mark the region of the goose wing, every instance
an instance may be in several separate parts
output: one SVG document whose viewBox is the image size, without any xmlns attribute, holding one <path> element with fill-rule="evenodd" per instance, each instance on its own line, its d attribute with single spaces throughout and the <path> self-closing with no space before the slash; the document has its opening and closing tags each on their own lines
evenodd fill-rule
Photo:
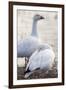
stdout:
<svg viewBox="0 0 66 90">
<path fill-rule="evenodd" d="M 53 63 L 55 57 L 54 52 L 50 49 L 46 49 L 44 50 L 39 51 L 37 49 L 32 55 L 29 60 L 29 63 L 27 65 L 26 71 L 27 70 L 28 66 L 31 71 L 32 71 L 38 68 L 47 70 L 50 69 Z"/>
<path fill-rule="evenodd" d="M 35 58 L 34 58 L 38 53 L 37 49 L 32 55 L 30 58 L 28 63 L 26 67 L 26 72 L 28 68 L 29 68 L 32 72 L 33 68 L 35 68 L 36 64 L 35 66 L 36 63 L 35 63 L 37 59 Z"/>
<path fill-rule="evenodd" d="M 40 52 L 39 53 L 40 66 L 40 68 L 45 70 L 45 71 L 49 70 L 52 66 L 54 61 L 55 55 L 52 49 L 46 49 Z"/>
</svg>

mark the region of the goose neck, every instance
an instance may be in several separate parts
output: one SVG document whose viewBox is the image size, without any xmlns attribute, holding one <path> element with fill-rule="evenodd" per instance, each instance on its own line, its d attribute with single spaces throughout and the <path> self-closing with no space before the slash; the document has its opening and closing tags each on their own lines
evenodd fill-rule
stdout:
<svg viewBox="0 0 66 90">
<path fill-rule="evenodd" d="M 37 31 L 37 21 L 35 20 L 33 20 L 32 32 L 31 34 L 32 36 L 36 36 L 37 37 L 38 36 Z"/>
</svg>

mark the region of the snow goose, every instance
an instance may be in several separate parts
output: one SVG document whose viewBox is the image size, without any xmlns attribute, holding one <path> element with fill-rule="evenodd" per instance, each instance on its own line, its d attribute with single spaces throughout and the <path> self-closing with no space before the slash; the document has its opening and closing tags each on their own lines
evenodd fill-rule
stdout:
<svg viewBox="0 0 66 90">
<path fill-rule="evenodd" d="M 28 78 L 35 70 L 40 69 L 40 70 L 43 69 L 44 70 L 44 74 L 45 73 L 50 70 L 53 65 L 54 61 L 55 55 L 52 49 L 48 44 L 43 44 L 45 45 L 40 45 L 38 49 L 33 53 L 29 59 L 29 61 L 26 68 L 25 74 L 25 78 Z"/>
<path fill-rule="evenodd" d="M 39 15 L 35 15 L 33 18 L 33 23 L 31 35 L 28 37 L 27 37 L 19 42 L 18 43 L 17 52 L 17 56 L 20 57 L 30 57 L 32 53 L 36 50 L 39 44 L 39 42 L 37 30 L 37 21 L 42 20 L 40 19 L 44 19 L 45 18 Z"/>
</svg>

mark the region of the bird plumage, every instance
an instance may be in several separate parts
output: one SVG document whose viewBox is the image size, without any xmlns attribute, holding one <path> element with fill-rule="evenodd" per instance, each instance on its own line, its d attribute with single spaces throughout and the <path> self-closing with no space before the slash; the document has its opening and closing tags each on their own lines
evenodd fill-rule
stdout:
<svg viewBox="0 0 66 90">
<path fill-rule="evenodd" d="M 21 57 L 27 57 L 31 56 L 32 53 L 38 48 L 39 44 L 39 40 L 36 38 L 31 36 L 26 38 L 23 40 L 19 42 L 21 43 L 18 43 L 18 47 L 17 51 L 18 55 L 17 53 L 18 57 L 20 56 Z"/>
<path fill-rule="evenodd" d="M 53 51 L 50 47 L 46 46 L 45 45 L 46 49 L 42 47 L 44 47 L 43 44 L 41 49 L 40 47 L 42 46 L 38 47 L 40 48 L 38 49 L 34 52 L 30 58 L 26 68 L 26 70 L 27 72 L 28 67 L 31 72 L 27 73 L 25 75 L 25 77 L 27 77 L 31 74 L 29 73 L 31 73 L 38 68 L 43 69 L 44 69 L 45 72 L 49 70 L 52 66 L 54 61 L 55 55 Z M 29 75 L 27 76 L 26 76 L 27 74 Z M 40 49 L 40 50 L 39 51 L 39 49 Z"/>
</svg>

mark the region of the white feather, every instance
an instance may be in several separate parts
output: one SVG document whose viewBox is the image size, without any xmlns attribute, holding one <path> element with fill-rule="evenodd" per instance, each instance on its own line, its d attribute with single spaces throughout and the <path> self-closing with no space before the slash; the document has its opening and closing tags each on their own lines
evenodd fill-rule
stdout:
<svg viewBox="0 0 66 90">
<path fill-rule="evenodd" d="M 47 49 L 43 48 L 43 44 L 42 47 L 42 48 L 40 48 L 34 52 L 30 58 L 28 63 L 26 69 L 27 70 L 29 66 L 29 69 L 31 72 L 38 68 L 43 69 L 44 69 L 45 72 L 49 70 L 52 66 L 54 61 L 55 55 L 53 51 L 50 47 L 46 46 L 46 48 Z M 27 74 L 28 73 L 26 73 L 25 78 Z M 30 75 L 29 73 L 28 76 Z M 40 45 L 40 47 L 41 47 L 41 46 Z"/>
<path fill-rule="evenodd" d="M 28 37 L 21 41 L 20 42 L 18 45 L 18 56 L 24 57 L 28 57 L 37 49 L 39 44 L 39 40 L 36 38 L 31 36 L 29 37 Z"/>
</svg>

